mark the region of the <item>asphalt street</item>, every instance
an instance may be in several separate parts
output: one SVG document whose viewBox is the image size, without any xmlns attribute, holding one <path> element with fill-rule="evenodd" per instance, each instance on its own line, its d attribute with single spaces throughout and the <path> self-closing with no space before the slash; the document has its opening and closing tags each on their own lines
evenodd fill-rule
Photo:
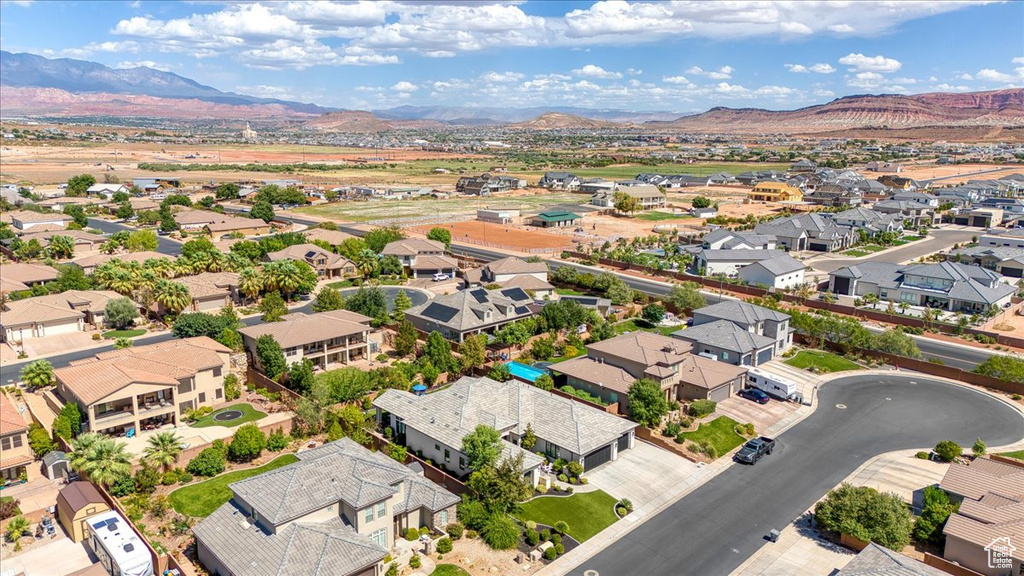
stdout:
<svg viewBox="0 0 1024 576">
<path fill-rule="evenodd" d="M 89 226 L 101 231 L 105 234 L 112 234 L 116 232 L 123 231 L 133 232 L 139 229 L 137 228 L 101 219 L 93 218 L 89 218 Z M 181 254 L 181 243 L 174 241 L 162 236 L 158 236 L 158 246 L 156 251 L 162 254 L 177 256 Z"/>
<path fill-rule="evenodd" d="M 817 411 L 778 438 L 775 452 L 754 466 L 734 465 L 582 564 L 569 574 L 612 576 L 638 574 L 649 576 L 706 575 L 728 575 L 762 546 L 770 529 L 783 529 L 862 464 L 877 454 L 895 450 L 932 447 L 938 440 L 953 440 L 968 447 L 979 437 L 991 446 L 1005 445 L 1024 439 L 1024 417 L 1007 404 L 977 391 L 916 375 L 886 376 L 849 376 L 826 383 L 819 391 Z"/>
<path fill-rule="evenodd" d="M 988 350 L 961 345 L 956 345 L 926 337 L 912 335 L 920 350 L 924 360 L 940 360 L 943 365 L 967 371 L 971 371 L 995 353 Z M 884 330 L 868 325 L 868 330 L 875 333 L 880 333 Z"/>
<path fill-rule="evenodd" d="M 983 232 L 979 229 L 944 228 L 930 230 L 927 238 L 881 252 L 873 256 L 858 259 L 841 257 L 835 258 L 825 255 L 812 258 L 806 261 L 814 270 L 824 272 L 832 272 L 844 267 L 869 261 L 874 262 L 899 263 L 908 262 L 941 251 L 947 250 L 955 244 L 966 243 Z"/>
</svg>

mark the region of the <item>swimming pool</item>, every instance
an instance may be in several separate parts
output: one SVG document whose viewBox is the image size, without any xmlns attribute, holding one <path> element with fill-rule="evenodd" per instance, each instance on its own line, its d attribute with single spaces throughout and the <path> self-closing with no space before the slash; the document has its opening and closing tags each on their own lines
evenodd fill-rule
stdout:
<svg viewBox="0 0 1024 576">
<path fill-rule="evenodd" d="M 506 365 L 513 376 L 513 377 L 531 383 L 535 382 L 537 378 L 546 373 L 546 371 L 521 363 L 514 361 L 506 363 Z"/>
</svg>

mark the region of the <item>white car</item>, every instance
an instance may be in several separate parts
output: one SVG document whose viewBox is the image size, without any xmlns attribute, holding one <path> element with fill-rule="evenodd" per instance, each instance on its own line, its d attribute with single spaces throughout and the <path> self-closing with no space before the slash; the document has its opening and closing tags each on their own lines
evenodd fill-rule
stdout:
<svg viewBox="0 0 1024 576">
<path fill-rule="evenodd" d="M 433 275 L 432 280 L 435 282 L 447 280 L 449 279 L 449 275 L 444 273 L 437 273 Z"/>
</svg>

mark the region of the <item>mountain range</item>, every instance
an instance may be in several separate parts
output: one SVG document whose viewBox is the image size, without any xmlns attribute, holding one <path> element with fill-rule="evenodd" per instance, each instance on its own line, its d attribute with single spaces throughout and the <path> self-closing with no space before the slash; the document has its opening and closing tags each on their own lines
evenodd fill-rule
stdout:
<svg viewBox="0 0 1024 576">
<path fill-rule="evenodd" d="M 230 120 L 258 120 L 332 132 L 364 132 L 480 125 L 508 125 L 511 129 L 544 130 L 625 128 L 701 132 L 825 134 L 837 131 L 902 131 L 908 138 L 917 133 L 963 130 L 989 138 L 1006 131 L 1015 135 L 1024 124 L 1024 88 L 970 93 L 934 93 L 915 95 L 861 95 L 841 97 L 828 103 L 789 111 L 717 107 L 703 113 L 685 116 L 675 112 L 563 107 L 505 108 L 492 107 L 406 106 L 370 111 L 343 110 L 307 103 L 251 96 L 219 90 L 176 74 L 145 67 L 117 69 L 93 62 L 65 58 L 51 59 L 32 54 L 0 51 L 0 95 L 4 117 L 41 115 L 72 117 L 106 116 Z"/>
</svg>

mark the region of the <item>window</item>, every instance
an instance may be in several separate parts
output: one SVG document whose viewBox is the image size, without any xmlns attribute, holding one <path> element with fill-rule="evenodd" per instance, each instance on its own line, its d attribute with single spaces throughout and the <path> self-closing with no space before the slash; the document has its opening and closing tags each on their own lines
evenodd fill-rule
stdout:
<svg viewBox="0 0 1024 576">
<path fill-rule="evenodd" d="M 221 399 L 223 396 L 223 390 L 220 388 L 218 388 L 215 392 L 215 396 L 217 399 Z"/>
<path fill-rule="evenodd" d="M 21 447 L 23 442 L 22 436 L 23 435 L 19 434 L 15 436 L 14 436 L 12 440 L 13 444 L 13 447 L 18 448 L 16 447 Z"/>
<path fill-rule="evenodd" d="M 8 437 L 7 437 L 0 439 L 0 447 L 2 447 L 2 449 L 7 450 L 11 449 L 12 445 L 12 443 L 11 445 L 12 439 Z"/>
<path fill-rule="evenodd" d="M 381 502 L 377 504 L 377 511 L 376 515 L 378 519 L 383 518 L 386 513 L 386 502 Z"/>
<path fill-rule="evenodd" d="M 447 526 L 448 522 L 448 510 L 442 510 L 440 513 L 440 524 L 443 526 Z"/>
<path fill-rule="evenodd" d="M 298 350 L 297 346 L 292 348 L 288 348 L 286 351 L 286 356 L 290 356 L 289 357 L 297 355 Z"/>
<path fill-rule="evenodd" d="M 221 367 L 217 367 L 213 369 L 213 376 L 216 377 L 220 377 L 222 373 L 222 369 Z"/>
<path fill-rule="evenodd" d="M 370 538 L 373 542 L 383 548 L 387 549 L 387 528 L 381 528 L 371 533 Z"/>
<path fill-rule="evenodd" d="M 199 393 L 198 399 L 200 403 L 202 403 L 206 401 L 206 394 L 204 391 L 203 393 Z"/>
<path fill-rule="evenodd" d="M 459 456 L 459 465 L 460 469 L 465 469 L 466 466 L 464 457 Z"/>
<path fill-rule="evenodd" d="M 444 451 L 444 458 L 445 462 L 451 461 L 450 460 L 450 450 L 446 448 Z"/>
<path fill-rule="evenodd" d="M 438 443 L 437 445 L 436 442 L 434 446 L 435 450 L 436 451 L 440 451 L 440 447 Z"/>
<path fill-rule="evenodd" d="M 364 520 L 367 524 L 374 520 L 374 510 L 372 505 L 364 510 Z"/>
</svg>

